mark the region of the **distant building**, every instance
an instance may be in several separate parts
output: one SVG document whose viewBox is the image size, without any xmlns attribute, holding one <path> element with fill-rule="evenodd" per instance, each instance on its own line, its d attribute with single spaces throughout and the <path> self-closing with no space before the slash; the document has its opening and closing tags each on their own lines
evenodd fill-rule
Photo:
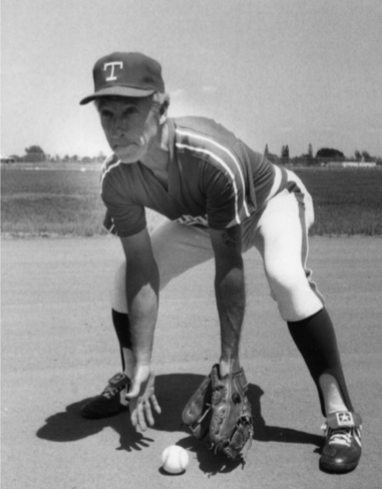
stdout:
<svg viewBox="0 0 382 489">
<path fill-rule="evenodd" d="M 11 163 L 16 162 L 16 157 L 14 156 L 2 156 L 1 154 L 1 163 Z"/>
<path fill-rule="evenodd" d="M 330 161 L 325 165 L 331 168 L 374 168 L 377 166 L 376 162 L 368 162 L 360 161 L 362 162 L 352 161 Z"/>
</svg>

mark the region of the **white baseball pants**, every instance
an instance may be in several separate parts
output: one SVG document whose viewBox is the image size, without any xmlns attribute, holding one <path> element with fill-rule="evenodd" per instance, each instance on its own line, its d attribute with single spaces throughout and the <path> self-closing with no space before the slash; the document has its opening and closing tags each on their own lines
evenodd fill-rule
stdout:
<svg viewBox="0 0 382 489">
<path fill-rule="evenodd" d="M 323 308 L 324 300 L 311 278 L 311 272 L 306 266 L 308 251 L 308 230 L 314 220 L 313 200 L 299 177 L 288 170 L 288 190 L 284 190 L 270 199 L 263 210 L 245 221 L 243 232 L 243 253 L 254 246 L 261 254 L 272 297 L 277 303 L 282 318 L 286 321 L 298 321 L 309 317 Z M 214 258 L 208 230 L 200 227 L 181 224 L 175 221 L 166 221 L 153 231 L 151 236 L 154 256 L 158 265 L 160 276 L 160 284 L 161 290 L 174 278 L 195 266 Z M 111 307 L 119 312 L 127 312 L 125 288 L 125 261 L 119 267 L 116 273 L 111 295 Z"/>
</svg>

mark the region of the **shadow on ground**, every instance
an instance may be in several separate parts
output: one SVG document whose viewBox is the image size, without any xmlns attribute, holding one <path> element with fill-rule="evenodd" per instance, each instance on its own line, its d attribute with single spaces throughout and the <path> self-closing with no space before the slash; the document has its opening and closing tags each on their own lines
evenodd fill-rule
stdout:
<svg viewBox="0 0 382 489">
<path fill-rule="evenodd" d="M 128 417 L 128 412 L 121 413 L 120 415 L 99 420 L 90 420 L 82 418 L 80 414 L 80 407 L 89 399 L 84 399 L 67 406 L 64 412 L 54 414 L 45 420 L 45 425 L 38 429 L 36 434 L 39 438 L 55 442 L 73 442 L 96 434 L 107 428 L 113 428 L 120 436 L 120 446 L 116 449 L 126 451 L 141 450 L 150 445 L 154 440 L 133 429 Z M 162 414 L 156 417 L 155 430 L 171 432 L 182 431 L 181 420 L 181 413 L 190 396 L 197 388 L 203 380 L 202 376 L 194 374 L 169 374 L 156 376 L 156 390 L 158 401 L 162 409 Z M 259 386 L 250 383 L 248 391 L 248 397 L 252 406 L 254 422 L 254 440 L 261 442 L 274 442 L 304 444 L 309 444 L 319 447 L 322 442 L 322 437 L 293 429 L 266 425 L 261 412 L 261 398 L 264 393 Z M 196 439 L 192 436 L 188 435 L 177 444 L 196 454 L 200 465 L 200 469 L 211 475 L 220 472 L 228 472 L 236 468 L 241 463 L 235 462 L 230 462 L 224 457 L 215 456 L 202 441 Z"/>
</svg>

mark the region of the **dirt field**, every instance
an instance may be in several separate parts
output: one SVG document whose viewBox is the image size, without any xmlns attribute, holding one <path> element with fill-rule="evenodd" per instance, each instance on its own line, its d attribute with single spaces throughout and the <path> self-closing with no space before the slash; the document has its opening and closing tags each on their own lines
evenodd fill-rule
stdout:
<svg viewBox="0 0 382 489">
<path fill-rule="evenodd" d="M 364 453 L 359 467 L 351 474 L 340 476 L 328 475 L 318 470 L 321 418 L 317 394 L 304 365 L 269 295 L 258 255 L 251 251 L 246 255 L 248 300 L 242 347 L 242 362 L 250 382 L 250 397 L 255 418 L 255 435 L 245 470 L 215 456 L 180 428 L 181 411 L 187 399 L 219 356 L 218 327 L 212 284 L 213 276 L 212 263 L 198 267 L 168 286 L 162 295 L 154 358 L 157 369 L 157 395 L 163 411 L 155 427 L 142 434 L 133 432 L 126 414 L 100 421 L 83 420 L 78 413 L 83 401 L 101 390 L 107 380 L 120 369 L 117 344 L 110 321 L 108 287 L 113 268 L 123 255 L 120 245 L 115 238 L 39 239 L 3 239 L 2 247 L 2 489 L 48 489 L 207 488 L 376 489 L 382 487 L 381 465 L 382 331 L 382 238 L 315 238 L 311 240 L 310 264 L 336 325 L 346 375 L 355 406 L 364 418 Z M 189 450 L 190 464 L 184 476 L 166 476 L 161 470 L 160 452 L 169 444 L 179 444 Z"/>
</svg>

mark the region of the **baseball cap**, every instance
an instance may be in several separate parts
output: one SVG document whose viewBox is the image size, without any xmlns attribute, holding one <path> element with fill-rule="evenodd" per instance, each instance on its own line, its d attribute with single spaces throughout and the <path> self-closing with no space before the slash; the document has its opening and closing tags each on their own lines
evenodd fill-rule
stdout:
<svg viewBox="0 0 382 489">
<path fill-rule="evenodd" d="M 161 66 L 156 60 L 137 52 L 132 52 L 126 53 L 120 52 L 116 52 L 99 59 L 95 64 L 93 70 L 93 75 L 95 92 L 81 100 L 80 104 L 84 105 L 99 97 L 110 96 L 135 97 L 146 97 L 157 91 L 165 93 L 165 88 L 161 72 Z"/>
</svg>

